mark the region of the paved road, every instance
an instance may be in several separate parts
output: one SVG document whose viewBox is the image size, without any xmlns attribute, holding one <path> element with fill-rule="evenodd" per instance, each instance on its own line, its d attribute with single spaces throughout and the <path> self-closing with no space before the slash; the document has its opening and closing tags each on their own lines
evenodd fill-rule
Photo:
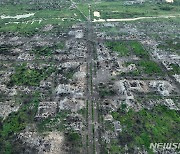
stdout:
<svg viewBox="0 0 180 154">
<path fill-rule="evenodd" d="M 98 126 L 99 126 L 98 121 L 98 116 L 97 101 L 95 98 L 95 91 L 93 91 L 94 87 L 94 80 L 95 78 L 94 69 L 96 61 L 95 57 L 96 51 L 96 47 L 95 40 L 97 39 L 94 32 L 92 20 L 91 22 L 91 9 L 89 5 L 89 15 L 87 25 L 87 38 L 88 52 L 87 57 L 88 71 L 88 75 L 89 79 L 87 83 L 88 90 L 87 93 L 88 93 L 87 97 L 89 102 L 88 111 L 88 128 L 89 144 L 88 153 L 91 154 L 95 153 L 98 154 L 100 153 L 99 143 L 99 139 Z"/>
<path fill-rule="evenodd" d="M 87 42 L 87 46 L 88 50 L 86 58 L 87 68 L 87 83 L 86 94 L 86 98 L 88 105 L 87 112 L 88 110 L 87 119 L 87 125 L 86 130 L 83 135 L 83 142 L 86 137 L 86 143 L 83 143 L 84 147 L 83 153 L 94 154 L 94 153 L 99 154 L 100 152 L 99 143 L 99 139 L 98 126 L 99 128 L 98 119 L 98 114 L 97 101 L 95 98 L 95 93 L 93 90 L 94 84 L 93 86 L 93 81 L 95 78 L 94 70 L 94 66 L 96 62 L 95 58 L 96 50 L 96 44 L 95 44 L 97 39 L 94 32 L 93 28 L 93 24 L 91 18 L 91 9 L 89 4 L 89 16 L 87 17 L 76 5 L 76 3 L 71 0 L 72 5 L 74 5 L 80 13 L 84 16 L 87 21 L 86 24 L 86 35 L 85 35 Z"/>
</svg>

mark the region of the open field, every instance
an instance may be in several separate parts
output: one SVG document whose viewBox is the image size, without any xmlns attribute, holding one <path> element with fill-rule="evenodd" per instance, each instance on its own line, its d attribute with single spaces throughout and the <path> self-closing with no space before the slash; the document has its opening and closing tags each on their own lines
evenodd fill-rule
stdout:
<svg viewBox="0 0 180 154">
<path fill-rule="evenodd" d="M 170 3 L 158 4 L 158 2 L 155 6 L 154 3 L 150 3 L 146 2 L 141 4 L 136 3 L 134 4 L 126 4 L 126 1 L 114 2 L 105 2 L 101 1 L 101 2 L 94 3 L 90 3 L 92 11 L 92 12 L 97 11 L 100 13 L 100 17 L 96 17 L 92 15 L 94 19 L 101 19 L 106 20 L 106 19 L 110 20 L 114 19 L 128 19 L 140 17 L 154 17 L 163 15 L 165 16 L 176 15 L 180 15 L 180 10 L 177 4 L 175 3 Z M 79 4 L 79 8 L 87 15 L 88 15 L 88 4 L 86 3 L 82 3 L 84 4 Z"/>
<path fill-rule="evenodd" d="M 84 19 L 80 13 L 80 12 L 75 9 L 69 9 L 70 5 L 69 3 L 65 4 L 64 3 L 64 7 L 55 9 L 49 8 L 40 9 L 40 10 L 36 8 L 36 5 L 30 5 L 28 6 L 24 4 L 20 5 L 11 5 L 9 4 L 4 6 L 0 6 L 1 11 L 0 14 L 0 32 L 7 32 L 5 31 L 14 32 L 18 32 L 21 34 L 26 34 L 26 33 L 30 35 L 33 33 L 38 33 L 39 30 L 43 27 L 48 24 L 52 24 L 63 29 L 66 29 L 73 24 L 82 21 L 84 21 Z M 18 16 L 22 16 L 27 14 L 34 14 L 31 16 L 27 17 L 23 17 L 18 19 Z"/>
</svg>

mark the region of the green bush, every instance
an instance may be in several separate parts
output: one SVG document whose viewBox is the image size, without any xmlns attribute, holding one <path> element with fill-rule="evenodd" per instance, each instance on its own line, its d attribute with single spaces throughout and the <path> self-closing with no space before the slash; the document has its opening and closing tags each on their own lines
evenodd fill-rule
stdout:
<svg viewBox="0 0 180 154">
<path fill-rule="evenodd" d="M 174 69 L 170 71 L 172 74 L 180 74 L 180 67 L 176 64 L 171 64 L 170 66 Z"/>
<path fill-rule="evenodd" d="M 0 152 L 9 154 L 13 151 L 12 148 L 13 148 L 12 137 L 17 133 L 23 130 L 29 124 L 33 122 L 34 122 L 34 117 L 37 111 L 38 106 L 39 102 L 39 93 L 35 93 L 31 96 L 25 96 L 23 97 L 28 97 L 33 99 L 29 99 L 29 102 L 25 104 L 23 103 L 19 110 L 16 112 L 12 112 L 5 120 L 1 122 L 0 133 L 0 144 L 1 150 Z"/>
<path fill-rule="evenodd" d="M 11 84 L 22 85 L 34 86 L 38 86 L 41 80 L 42 80 L 48 77 L 54 70 L 54 69 L 50 67 L 46 69 L 40 69 L 42 70 L 36 69 L 30 69 L 26 67 L 26 64 L 22 64 L 22 65 L 16 67 L 15 72 L 11 77 Z"/>
</svg>

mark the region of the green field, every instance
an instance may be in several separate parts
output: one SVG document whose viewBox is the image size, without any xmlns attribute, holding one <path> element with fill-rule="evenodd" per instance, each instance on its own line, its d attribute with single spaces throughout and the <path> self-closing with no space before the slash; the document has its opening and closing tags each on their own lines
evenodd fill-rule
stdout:
<svg viewBox="0 0 180 154">
<path fill-rule="evenodd" d="M 149 55 L 148 53 L 143 47 L 140 42 L 136 41 L 121 42 L 111 41 L 107 41 L 106 43 L 105 41 L 105 45 L 111 50 L 116 52 L 121 56 L 127 56 L 132 55 L 132 54 L 144 59 L 149 59 Z"/>
<path fill-rule="evenodd" d="M 113 51 L 117 52 L 120 56 L 126 56 L 130 55 L 130 49 L 129 51 L 128 46 L 126 42 L 115 42 L 109 41 L 105 43 L 107 47 Z"/>
<path fill-rule="evenodd" d="M 91 1 L 89 3 L 91 6 L 92 13 L 94 11 L 99 11 L 102 19 L 111 19 L 126 18 L 130 18 L 148 16 L 169 15 L 172 14 L 179 14 L 180 12 L 180 8 L 177 6 L 180 5 L 176 3 L 176 2 L 172 4 L 170 3 L 163 3 L 159 4 L 146 2 L 146 3 L 141 4 L 125 5 L 124 2 L 126 1 L 110 1 L 112 2 L 104 1 L 98 2 L 96 3 Z M 80 3 L 79 6 L 79 7 L 86 15 L 88 12 L 88 3 Z"/>
<path fill-rule="evenodd" d="M 20 34 L 26 35 L 30 36 L 35 34 L 40 33 L 43 27 L 48 24 L 52 24 L 54 26 L 58 27 L 63 30 L 66 29 L 74 24 L 85 20 L 85 19 L 80 12 L 76 9 L 69 9 L 70 4 L 68 3 L 62 8 L 46 8 L 38 9 L 33 5 L 24 5 L 26 4 L 18 5 L 13 5 L 9 4 L 0 6 L 0 11 L 1 9 L 0 15 L 9 16 L 13 16 L 26 14 L 31 13 L 36 13 L 32 16 L 26 18 L 16 19 L 12 18 L 4 19 L 0 19 L 0 32 L 17 32 Z"/>
<path fill-rule="evenodd" d="M 150 152 L 152 152 L 149 148 L 150 143 L 161 142 L 161 143 L 172 142 L 178 142 L 180 137 L 178 132 L 180 128 L 179 126 L 180 120 L 180 116 L 178 112 L 173 110 L 171 110 L 164 106 L 156 106 L 156 107 L 150 110 L 148 110 L 144 109 L 138 112 L 133 112 L 135 111 L 131 110 L 127 112 L 121 108 L 116 112 L 111 113 L 113 114 L 114 119 L 120 121 L 120 122 L 124 129 L 121 133 L 119 133 L 118 141 L 118 145 L 122 145 L 121 146 L 123 150 L 126 143 L 130 148 L 132 144 L 141 147 L 144 145 L 146 149 Z M 116 148 L 114 148 L 112 146 L 112 150 L 121 150 Z"/>
</svg>

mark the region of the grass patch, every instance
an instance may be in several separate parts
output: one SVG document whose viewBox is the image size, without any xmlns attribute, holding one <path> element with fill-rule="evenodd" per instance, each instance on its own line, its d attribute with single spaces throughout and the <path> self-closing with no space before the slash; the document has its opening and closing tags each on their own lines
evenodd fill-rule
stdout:
<svg viewBox="0 0 180 154">
<path fill-rule="evenodd" d="M 145 50 L 140 42 L 136 41 L 130 41 L 129 44 L 136 56 L 137 56 L 144 59 L 149 59 L 149 55 L 147 51 Z"/>
<path fill-rule="evenodd" d="M 28 17 L 29 18 L 13 19 L 4 19 L 0 20 L 0 32 L 8 32 L 17 33 L 21 35 L 30 36 L 32 36 L 36 34 L 41 34 L 42 31 L 41 31 L 44 26 L 48 24 L 57 25 L 61 25 L 62 30 L 63 29 L 73 25 L 71 24 L 77 23 L 81 20 L 82 21 L 84 21 L 84 19 L 80 13 L 75 9 L 69 9 L 69 5 L 71 3 L 67 2 L 64 3 L 69 3 L 69 4 L 66 4 L 65 5 L 60 2 L 52 8 L 49 6 L 53 3 L 49 3 L 50 4 L 48 6 L 44 7 L 43 6 L 48 4 L 48 2 L 47 3 L 43 3 L 40 5 L 36 6 L 37 4 L 32 5 L 22 4 L 12 5 L 8 4 L 6 5 L 0 6 L 0 11 L 1 9 L 0 15 L 12 16 L 21 15 L 29 13 L 35 13 L 34 16 Z M 55 8 L 58 6 L 62 7 L 61 9 Z M 42 8 L 37 8 L 40 6 Z"/>
<path fill-rule="evenodd" d="M 89 8 L 88 4 L 84 3 L 86 4 L 82 3 L 80 4 L 79 2 L 78 6 L 79 10 L 87 17 L 89 16 Z"/>
<path fill-rule="evenodd" d="M 120 146 L 116 145 L 115 146 L 114 144 L 110 146 L 110 150 L 109 150 L 111 154 L 120 154 L 118 153 L 122 152 L 122 148 Z M 124 150 L 124 152 L 125 152 L 125 151 Z"/>
<path fill-rule="evenodd" d="M 178 14 L 180 11 L 180 10 L 177 4 L 171 4 L 161 3 L 161 4 L 145 2 L 146 3 L 141 4 L 125 5 L 125 1 L 102 1 L 99 3 L 94 3 L 93 2 L 92 7 L 94 11 L 99 11 L 102 19 L 108 19 L 129 18 L 142 17 L 149 16 L 168 15 L 170 11 L 171 13 L 172 14 Z"/>
<path fill-rule="evenodd" d="M 179 53 L 177 52 L 180 48 L 180 40 L 178 39 L 174 39 L 176 40 L 166 40 L 165 42 L 158 45 L 158 48 L 163 49 L 167 49 L 165 50 L 169 49 L 174 52 L 175 52 Z"/>
<path fill-rule="evenodd" d="M 34 86 L 38 86 L 41 80 L 43 80 L 47 78 L 51 73 L 55 71 L 53 67 L 50 67 L 46 69 L 40 69 L 42 70 L 35 69 L 31 69 L 27 68 L 26 64 L 21 64 L 23 65 L 20 65 L 15 68 L 15 72 L 11 77 L 10 85 L 23 85 Z"/>
<path fill-rule="evenodd" d="M 136 41 L 120 42 L 116 42 L 108 41 L 105 43 L 107 47 L 111 50 L 116 52 L 121 56 L 129 56 L 134 53 L 137 56 L 144 59 L 149 59 L 149 55 L 147 51 L 145 50 L 140 42 Z"/>
<path fill-rule="evenodd" d="M 132 71 L 127 72 L 123 72 L 119 75 L 122 76 L 129 76 L 133 77 L 135 76 L 139 76 L 143 74 L 149 75 L 151 76 L 156 75 L 160 76 L 162 75 L 162 71 L 160 67 L 156 62 L 149 60 L 140 60 L 133 63 L 129 62 L 128 62 L 124 65 L 127 66 L 131 64 L 136 64 L 137 69 Z"/>
<path fill-rule="evenodd" d="M 40 46 L 36 46 L 33 51 L 34 54 L 38 56 L 49 56 L 53 54 L 55 50 L 55 48 L 54 47 L 42 46 L 44 47 Z"/>
<path fill-rule="evenodd" d="M 110 50 L 117 52 L 120 56 L 127 56 L 131 53 L 130 52 L 126 43 L 124 42 L 114 42 L 108 41 L 107 40 L 106 45 Z"/>
<path fill-rule="evenodd" d="M 180 115 L 178 111 L 168 109 L 166 106 L 157 106 L 152 109 L 153 110 L 148 110 L 144 109 L 138 112 L 131 110 L 127 112 L 123 111 L 125 110 L 120 109 L 116 112 L 112 112 L 114 119 L 120 121 L 121 125 L 125 126 L 124 127 L 123 131 L 119 134 L 118 140 L 118 144 L 124 147 L 127 143 L 128 146 L 132 145 L 136 145 L 140 147 L 144 145 L 147 150 L 149 150 L 149 147 L 150 143 L 158 143 L 156 142 L 168 143 L 166 142 L 178 143 L 180 137 L 179 133 L 178 133 L 180 129 L 179 125 L 180 121 Z"/>
<path fill-rule="evenodd" d="M 64 49 L 65 47 L 65 42 L 60 42 L 56 44 L 55 44 L 52 46 L 38 46 L 34 47 L 33 52 L 35 55 L 39 57 L 40 56 L 50 56 L 58 49 Z"/>
<path fill-rule="evenodd" d="M 162 71 L 160 67 L 157 63 L 156 63 L 152 61 L 142 60 L 138 62 L 138 66 L 143 73 L 150 75 L 156 75 L 154 74 L 158 75 L 161 75 Z"/>
</svg>

